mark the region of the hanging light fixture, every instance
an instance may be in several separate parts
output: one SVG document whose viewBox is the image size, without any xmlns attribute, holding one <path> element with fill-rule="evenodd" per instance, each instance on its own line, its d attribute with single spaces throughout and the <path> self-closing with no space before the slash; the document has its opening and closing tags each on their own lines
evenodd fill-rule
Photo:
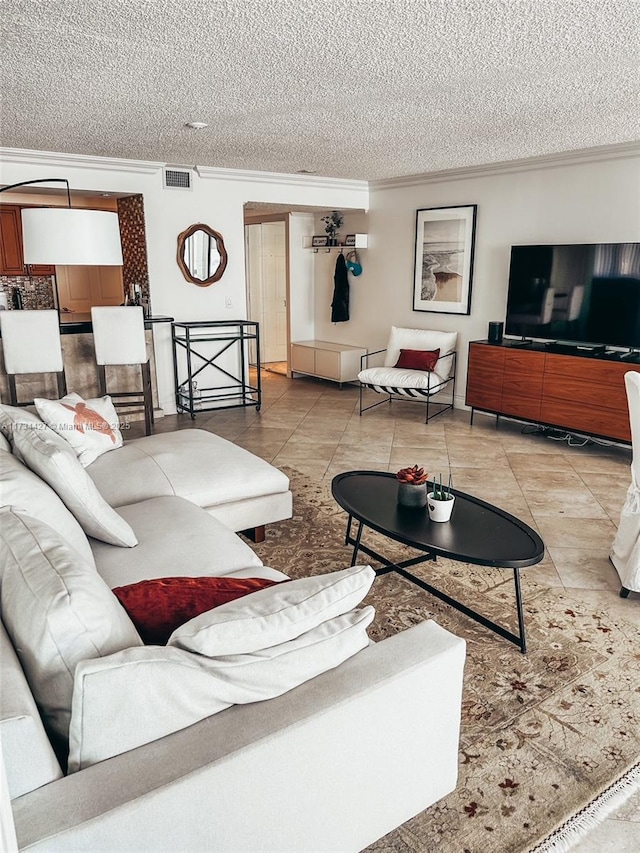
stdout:
<svg viewBox="0 0 640 853">
<path fill-rule="evenodd" d="M 55 178 L 25 181 L 0 188 L 0 193 L 23 186 L 41 183 L 64 182 L 67 190 L 67 207 L 41 207 L 23 208 L 21 212 L 24 259 L 24 264 L 117 266 L 123 264 L 118 217 L 116 212 L 71 208 L 69 181 Z"/>
</svg>

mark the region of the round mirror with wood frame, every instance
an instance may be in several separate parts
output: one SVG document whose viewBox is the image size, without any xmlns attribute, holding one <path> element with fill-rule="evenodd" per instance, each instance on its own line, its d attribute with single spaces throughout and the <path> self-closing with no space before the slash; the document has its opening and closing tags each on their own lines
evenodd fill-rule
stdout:
<svg viewBox="0 0 640 853">
<path fill-rule="evenodd" d="M 222 235 L 204 224 L 200 223 L 191 226 L 179 234 L 178 239 L 177 262 L 186 280 L 201 287 L 208 286 L 218 281 L 224 273 L 227 263 L 227 254 Z"/>
</svg>

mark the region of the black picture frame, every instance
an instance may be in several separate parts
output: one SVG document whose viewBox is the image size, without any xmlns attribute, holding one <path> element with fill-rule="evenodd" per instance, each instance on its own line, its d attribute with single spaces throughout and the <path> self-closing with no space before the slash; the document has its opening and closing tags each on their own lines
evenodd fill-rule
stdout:
<svg viewBox="0 0 640 853">
<path fill-rule="evenodd" d="M 477 205 L 461 205 L 455 206 L 418 209 L 416 213 L 414 282 L 413 289 L 413 310 L 417 312 L 469 315 L 471 311 L 471 299 L 477 215 Z"/>
</svg>

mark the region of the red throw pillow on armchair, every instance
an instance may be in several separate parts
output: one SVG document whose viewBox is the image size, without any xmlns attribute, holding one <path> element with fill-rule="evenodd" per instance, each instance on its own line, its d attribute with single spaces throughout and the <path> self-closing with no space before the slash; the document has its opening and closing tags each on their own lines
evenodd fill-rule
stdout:
<svg viewBox="0 0 640 853">
<path fill-rule="evenodd" d="M 278 583 L 278 581 L 256 578 L 198 577 L 169 577 L 158 579 L 151 579 L 116 588 L 112 590 L 134 624 L 144 643 L 148 645 L 165 645 L 174 630 L 196 616 L 227 602 Z"/>
<path fill-rule="evenodd" d="M 432 351 L 425 351 L 406 349 L 401 349 L 399 357 L 394 367 L 416 370 L 433 371 L 440 356 L 440 348 Z"/>
</svg>

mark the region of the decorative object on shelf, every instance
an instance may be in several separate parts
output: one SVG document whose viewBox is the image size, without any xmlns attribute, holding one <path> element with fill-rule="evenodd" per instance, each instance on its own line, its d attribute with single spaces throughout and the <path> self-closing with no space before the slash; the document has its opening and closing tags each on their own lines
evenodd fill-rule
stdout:
<svg viewBox="0 0 640 853">
<path fill-rule="evenodd" d="M 427 480 L 428 476 L 423 467 L 417 465 L 401 469 L 395 474 L 398 481 L 398 504 L 408 507 L 421 508 L 427 504 Z"/>
<path fill-rule="evenodd" d="M 337 234 L 338 230 L 342 226 L 344 219 L 343 215 L 338 210 L 333 210 L 330 214 L 322 218 L 322 220 L 325 224 L 325 230 L 328 236 L 328 246 L 338 246 Z"/>
<path fill-rule="evenodd" d="M 228 258 L 222 235 L 205 224 L 199 223 L 191 226 L 178 235 L 177 262 L 186 280 L 201 287 L 206 287 L 220 280 L 226 268 Z"/>
<path fill-rule="evenodd" d="M 348 271 L 352 273 L 356 277 L 362 274 L 362 267 L 359 261 L 358 251 L 354 250 L 347 253 L 346 258 L 346 264 Z"/>
<path fill-rule="evenodd" d="M 416 226 L 414 286 L 413 311 L 470 315 L 471 293 L 477 205 L 417 209 Z"/>
<path fill-rule="evenodd" d="M 314 235 L 312 238 L 312 244 L 311 244 L 313 248 L 324 247 L 328 245 L 329 238 L 324 235 Z"/>
<path fill-rule="evenodd" d="M 450 520 L 455 500 L 455 496 L 451 493 L 452 483 L 451 473 L 449 479 L 447 487 L 442 485 L 442 475 L 440 474 L 438 483 L 434 482 L 433 490 L 427 494 L 427 502 L 430 521 L 441 522 L 446 522 Z"/>
<path fill-rule="evenodd" d="M 358 233 L 346 235 L 344 243 L 345 247 L 364 248 L 368 248 L 368 234 L 364 233 Z"/>
<path fill-rule="evenodd" d="M 186 382 L 182 383 L 178 389 L 178 394 L 181 406 L 182 406 L 186 409 L 193 408 L 194 410 L 198 410 L 202 408 L 202 395 L 199 389 L 196 381 L 192 381 L 190 385 Z"/>
</svg>

